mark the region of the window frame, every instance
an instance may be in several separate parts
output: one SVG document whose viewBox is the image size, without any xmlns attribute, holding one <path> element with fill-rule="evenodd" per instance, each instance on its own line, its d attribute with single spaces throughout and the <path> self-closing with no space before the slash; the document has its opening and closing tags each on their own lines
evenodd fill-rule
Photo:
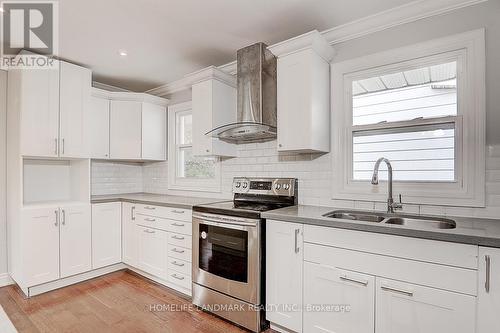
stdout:
<svg viewBox="0 0 500 333">
<path fill-rule="evenodd" d="M 178 103 L 180 104 L 170 105 L 168 108 L 168 121 L 169 127 L 168 158 L 168 188 L 174 190 L 179 190 L 220 193 L 221 189 L 221 172 L 220 161 L 217 161 L 215 165 L 215 176 L 213 179 L 193 178 L 179 177 L 179 159 L 180 151 L 193 146 L 193 141 L 189 144 L 182 144 L 178 143 L 178 133 L 179 129 L 177 120 L 179 116 L 192 114 L 192 106 L 191 102 Z M 192 133 L 192 140 L 195 140 L 195 133 Z"/>
<path fill-rule="evenodd" d="M 337 63 L 332 64 L 332 105 L 333 189 L 333 199 L 341 199 L 367 201 L 385 201 L 387 197 L 387 189 L 385 180 L 378 186 L 371 185 L 369 181 L 353 180 L 353 133 L 360 129 L 379 129 L 406 126 L 416 126 L 455 122 L 455 182 L 415 181 L 394 181 L 394 193 L 401 193 L 405 203 L 463 206 L 485 207 L 485 97 L 484 90 L 485 82 L 484 29 L 473 31 Z M 353 125 L 352 92 L 352 82 L 361 79 L 429 66 L 450 61 L 457 61 L 457 116 L 420 119 L 380 124 L 360 125 Z"/>
</svg>

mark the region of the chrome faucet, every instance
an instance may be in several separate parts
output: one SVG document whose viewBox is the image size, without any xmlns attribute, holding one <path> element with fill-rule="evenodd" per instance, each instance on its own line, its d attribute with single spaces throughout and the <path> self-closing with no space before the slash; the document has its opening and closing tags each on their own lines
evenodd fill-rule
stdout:
<svg viewBox="0 0 500 333">
<path fill-rule="evenodd" d="M 376 161 L 372 178 L 371 182 L 374 186 L 379 184 L 378 173 L 381 162 L 385 162 L 387 166 L 388 170 L 388 188 L 387 211 L 389 213 L 394 213 L 395 210 L 399 210 L 403 208 L 401 201 L 401 194 L 399 203 L 395 203 L 393 199 L 393 177 L 392 166 L 389 160 L 383 157 L 381 157 Z"/>
</svg>

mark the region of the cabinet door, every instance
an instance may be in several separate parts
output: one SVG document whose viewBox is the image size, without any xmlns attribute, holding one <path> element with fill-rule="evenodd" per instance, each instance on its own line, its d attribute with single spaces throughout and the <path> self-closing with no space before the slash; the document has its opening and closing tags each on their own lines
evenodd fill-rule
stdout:
<svg viewBox="0 0 500 333">
<path fill-rule="evenodd" d="M 21 76 L 20 98 L 21 110 L 22 131 L 21 136 L 21 153 L 26 156 L 53 157 L 58 155 L 59 125 L 59 70 L 23 70 Z"/>
<path fill-rule="evenodd" d="M 61 207 L 60 230 L 60 264 L 61 278 L 81 273 L 91 269 L 91 209 L 90 204 L 83 204 L 79 205 L 70 205 Z"/>
<path fill-rule="evenodd" d="M 115 101 L 111 101 L 110 116 L 110 157 L 114 159 L 141 159 L 141 147 L 142 135 L 141 131 L 142 127 L 141 106 L 142 102 L 128 101 Z"/>
<path fill-rule="evenodd" d="M 52 208 L 30 209 L 23 209 L 22 214 L 22 236 L 23 234 L 22 249 L 23 256 L 22 260 L 24 273 L 22 278 L 26 286 L 32 286 L 55 280 L 59 278 L 59 224 L 58 220 L 59 210 L 56 206 Z"/>
<path fill-rule="evenodd" d="M 266 303 L 272 310 L 266 311 L 266 317 L 272 324 L 276 324 L 296 332 L 302 332 L 302 301 L 303 249 L 302 245 L 303 235 L 303 225 L 297 224 L 270 220 L 266 222 Z"/>
<path fill-rule="evenodd" d="M 88 119 L 86 129 L 86 136 L 89 141 L 90 158 L 105 159 L 109 158 L 109 145 L 110 139 L 109 135 L 110 115 L 109 106 L 110 102 L 108 99 L 99 97 L 92 96 L 90 99 L 90 105 L 88 111 Z"/>
<path fill-rule="evenodd" d="M 500 249 L 493 248 L 479 247 L 479 277 L 477 313 L 477 333 L 481 333 L 500 332 L 500 321 L 498 317 L 498 309 L 500 309 Z"/>
<path fill-rule="evenodd" d="M 331 332 L 354 333 L 373 333 L 375 325 L 375 277 L 320 264 L 304 262 L 304 301 L 305 307 L 311 306 L 311 310 L 304 312 L 304 332 Z M 314 309 L 314 306 L 326 306 L 323 308 Z"/>
<path fill-rule="evenodd" d="M 154 276 L 161 278 L 166 279 L 167 275 L 167 243 L 168 241 L 167 232 L 140 226 L 137 227 L 138 234 L 139 247 L 138 252 L 138 268 Z"/>
<path fill-rule="evenodd" d="M 135 212 L 136 208 L 135 204 L 124 202 L 122 204 L 122 258 L 123 262 L 131 266 L 137 266 L 138 248 L 138 240 L 139 242 L 137 227 L 136 229 Z"/>
<path fill-rule="evenodd" d="M 93 204 L 92 207 L 92 267 L 94 269 L 114 264 L 121 262 L 121 205 L 118 201 L 113 203 Z"/>
<path fill-rule="evenodd" d="M 148 103 L 143 103 L 142 110 L 142 159 L 153 160 L 166 160 L 166 147 L 167 141 L 166 137 L 167 131 L 166 108 L 165 107 Z"/>
<path fill-rule="evenodd" d="M 474 332 L 475 326 L 476 297 L 466 295 L 387 279 L 377 278 L 376 285 L 376 333 L 416 333 L 439 332 L 468 333 Z"/>
<path fill-rule="evenodd" d="M 86 112 L 89 106 L 91 86 L 91 72 L 89 69 L 65 62 L 60 62 L 60 156 L 69 157 L 88 157 L 88 143 L 86 139 L 85 125 L 87 116 Z"/>
</svg>

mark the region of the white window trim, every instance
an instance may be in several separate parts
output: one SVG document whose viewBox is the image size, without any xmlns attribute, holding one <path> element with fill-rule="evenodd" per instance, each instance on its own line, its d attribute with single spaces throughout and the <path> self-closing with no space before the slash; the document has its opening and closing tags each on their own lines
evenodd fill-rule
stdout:
<svg viewBox="0 0 500 333">
<path fill-rule="evenodd" d="M 457 71 L 462 70 L 459 76 L 458 89 L 464 89 L 458 95 L 457 139 L 456 160 L 461 162 L 456 164 L 457 178 L 462 181 L 451 183 L 421 182 L 394 182 L 394 194 L 403 194 L 403 202 L 418 204 L 484 207 L 485 203 L 485 33 L 484 28 L 464 33 L 341 62 L 332 64 L 332 154 L 334 171 L 333 178 L 333 199 L 369 201 L 387 201 L 387 183 L 382 181 L 378 186 L 371 185 L 369 181 L 352 181 L 352 140 L 350 133 L 352 122 L 352 81 L 359 77 L 373 74 L 375 76 L 382 66 L 398 72 L 398 68 L 414 65 L 418 67 L 426 64 L 421 60 L 444 61 L 449 58 L 458 59 Z"/>
<path fill-rule="evenodd" d="M 177 104 L 168 107 L 168 125 L 169 129 L 168 140 L 168 188 L 173 190 L 220 193 L 221 191 L 221 181 L 220 162 L 216 163 L 216 168 L 215 170 L 216 174 L 213 180 L 193 179 L 189 179 L 177 177 L 177 148 L 176 141 L 177 135 L 176 116 L 180 113 L 190 113 L 192 110 L 192 102 L 185 102 Z"/>
</svg>

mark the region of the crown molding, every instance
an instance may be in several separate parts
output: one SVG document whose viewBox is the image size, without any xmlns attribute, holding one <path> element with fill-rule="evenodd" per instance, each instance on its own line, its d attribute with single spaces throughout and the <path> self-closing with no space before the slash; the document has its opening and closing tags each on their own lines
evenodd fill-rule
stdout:
<svg viewBox="0 0 500 333">
<path fill-rule="evenodd" d="M 115 86 L 103 83 L 97 82 L 98 81 L 93 81 L 92 84 L 92 86 L 98 89 L 104 90 L 106 91 L 125 92 L 129 92 L 129 90 Z"/>
<path fill-rule="evenodd" d="M 326 30 L 321 33 L 331 45 L 336 44 L 361 37 L 397 26 L 446 13 L 452 11 L 481 3 L 489 0 L 418 0 L 407 4 L 389 9 L 385 11 L 372 15 Z"/>
<path fill-rule="evenodd" d="M 103 98 L 112 100 L 131 101 L 146 102 L 154 104 L 163 106 L 167 106 L 170 100 L 155 95 L 144 93 L 139 93 L 124 91 L 111 91 L 98 88 L 94 86 L 91 90 L 91 95 L 95 97 Z"/>
<path fill-rule="evenodd" d="M 365 36 L 394 27 L 427 18 L 447 13 L 455 10 L 482 3 L 489 0 L 417 0 L 410 3 L 400 6 L 372 15 L 320 32 L 324 39 L 331 45 L 337 44 Z M 191 88 L 190 80 L 186 78 L 190 75 L 181 79 L 147 91 L 147 93 L 159 96 L 164 96 Z M 228 74 L 232 75 L 236 75 L 236 61 L 218 67 L 215 67 Z M 314 32 L 310 32 L 287 41 L 278 43 L 269 47 L 269 49 L 277 48 L 279 45 L 307 35 Z"/>
<path fill-rule="evenodd" d="M 305 50 L 310 49 L 323 58 L 327 62 L 331 61 L 335 55 L 335 51 L 321 33 L 316 30 L 312 31 L 273 45 L 268 47 L 268 50 L 272 52 L 275 56 L 280 57 L 288 55 Z"/>
</svg>

